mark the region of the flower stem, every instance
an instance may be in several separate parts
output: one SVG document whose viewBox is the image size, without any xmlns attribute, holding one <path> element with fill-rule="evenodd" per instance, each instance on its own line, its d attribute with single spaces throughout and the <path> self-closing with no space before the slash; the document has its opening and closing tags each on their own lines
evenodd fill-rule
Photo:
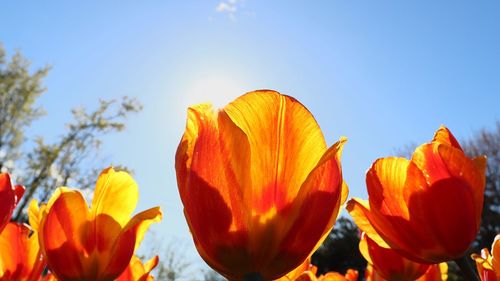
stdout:
<svg viewBox="0 0 500 281">
<path fill-rule="evenodd" d="M 465 276 L 465 279 L 469 281 L 481 281 L 475 271 L 471 265 L 468 260 L 468 258 L 466 255 L 462 257 L 455 260 L 454 260 L 462 272 Z"/>
</svg>

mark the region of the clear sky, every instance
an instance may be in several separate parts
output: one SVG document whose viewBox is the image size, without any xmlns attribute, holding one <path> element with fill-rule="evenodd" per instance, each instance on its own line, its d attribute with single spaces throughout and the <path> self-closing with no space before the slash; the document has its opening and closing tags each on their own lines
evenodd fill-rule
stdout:
<svg viewBox="0 0 500 281">
<path fill-rule="evenodd" d="M 352 196 L 365 197 L 364 173 L 376 158 L 388 156 L 409 143 L 422 143 L 429 140 L 439 125 L 444 124 L 460 139 L 467 138 L 480 128 L 493 126 L 500 116 L 500 1 L 297 1 L 275 0 L 145 1 L 110 1 L 5 1 L 0 4 L 0 40 L 11 55 L 17 48 L 38 67 L 49 63 L 53 68 L 45 81 L 48 91 L 39 101 L 50 114 L 34 124 L 29 136 L 42 134 L 49 139 L 60 135 L 74 106 L 96 107 L 98 98 L 111 99 L 125 95 L 137 97 L 144 105 L 144 111 L 130 118 L 125 132 L 106 137 L 102 153 L 114 163 L 126 165 L 135 171 L 141 195 L 138 211 L 160 204 L 164 211 L 164 222 L 152 228 L 163 241 L 179 240 L 186 245 L 185 252 L 195 260 L 196 255 L 184 218 L 175 180 L 174 154 L 184 129 L 187 105 L 209 101 L 220 107 L 247 91 L 264 88 L 274 89 L 298 98 L 313 113 L 323 130 L 328 143 L 333 144 L 341 135 L 349 137 L 343 154 L 343 171 Z"/>
</svg>

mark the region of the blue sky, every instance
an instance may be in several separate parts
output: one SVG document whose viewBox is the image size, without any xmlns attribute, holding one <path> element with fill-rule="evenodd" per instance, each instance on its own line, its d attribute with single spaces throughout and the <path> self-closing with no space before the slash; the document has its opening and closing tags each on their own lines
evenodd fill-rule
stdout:
<svg viewBox="0 0 500 281">
<path fill-rule="evenodd" d="M 165 241 L 177 239 L 186 244 L 186 252 L 190 258 L 197 259 L 185 222 L 175 180 L 174 153 L 183 132 L 187 105 L 209 101 L 220 107 L 247 91 L 264 88 L 273 89 L 294 96 L 311 110 L 323 130 L 328 143 L 332 144 L 342 135 L 349 139 L 344 151 L 343 170 L 352 196 L 366 197 L 363 174 L 376 158 L 388 156 L 407 144 L 428 142 L 441 123 L 447 125 L 459 139 L 467 138 L 480 128 L 491 128 L 500 117 L 500 20 L 500 1 L 310 1 L 216 0 L 211 1 L 6 1 L 0 5 L 0 40 L 11 55 L 16 48 L 33 62 L 34 67 L 50 64 L 53 68 L 45 81 L 48 91 L 39 101 L 50 114 L 34 124 L 29 136 L 43 135 L 50 139 L 60 135 L 74 106 L 96 107 L 98 98 L 111 99 L 125 95 L 137 97 L 144 105 L 144 111 L 130 118 L 125 132 L 107 136 L 101 153 L 114 163 L 125 165 L 133 169 L 141 190 L 139 210 L 160 204 L 164 211 L 164 221 L 152 229 Z"/>
</svg>

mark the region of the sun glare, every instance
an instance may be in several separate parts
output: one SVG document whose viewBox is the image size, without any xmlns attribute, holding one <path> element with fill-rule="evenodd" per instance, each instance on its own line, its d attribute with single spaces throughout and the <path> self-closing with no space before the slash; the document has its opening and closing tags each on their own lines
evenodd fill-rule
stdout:
<svg viewBox="0 0 500 281">
<path fill-rule="evenodd" d="M 186 101 L 188 105 L 209 102 L 216 108 L 220 108 L 224 106 L 232 100 L 246 92 L 253 90 L 251 89 L 246 89 L 239 80 L 226 74 L 220 75 L 212 75 L 200 78 L 194 81 L 186 94 Z"/>
</svg>

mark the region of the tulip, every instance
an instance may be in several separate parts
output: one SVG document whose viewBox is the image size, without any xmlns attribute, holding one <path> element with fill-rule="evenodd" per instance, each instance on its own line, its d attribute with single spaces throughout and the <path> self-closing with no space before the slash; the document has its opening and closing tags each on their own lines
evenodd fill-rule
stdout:
<svg viewBox="0 0 500 281">
<path fill-rule="evenodd" d="M 345 275 L 335 272 L 330 272 L 323 275 L 318 278 L 318 281 L 357 281 L 358 279 L 358 271 L 350 269 L 348 269 Z"/>
<path fill-rule="evenodd" d="M 317 267 L 310 263 L 310 258 L 308 258 L 298 267 L 284 276 L 274 281 L 358 281 L 358 271 L 350 269 L 348 269 L 345 275 L 341 274 L 337 272 L 329 272 L 325 274 L 318 277 L 316 276 L 317 272 Z"/>
<path fill-rule="evenodd" d="M 65 281 L 89 280 L 102 281 L 114 280 L 125 270 L 150 224 L 161 220 L 162 213 L 159 207 L 149 209 L 137 214 L 131 220 L 130 217 L 138 201 L 138 187 L 132 177 L 125 172 L 115 172 L 111 167 L 103 171 L 97 181 L 90 210 L 83 196 L 79 191 L 59 187 L 46 205 L 39 207 L 35 200 L 30 204 L 29 211 L 30 220 L 33 227 L 39 231 L 39 241 L 50 270 L 58 280 Z"/>
<path fill-rule="evenodd" d="M 384 280 L 393 281 L 411 281 L 415 280 L 424 274 L 431 265 L 414 262 L 405 258 L 395 251 L 394 250 L 381 247 L 363 233 L 359 245 L 359 250 L 363 256 L 373 268 L 375 273 Z"/>
<path fill-rule="evenodd" d="M 141 260 L 137 256 L 133 256 L 128 267 L 125 270 L 115 281 L 152 281 L 155 279 L 149 273 L 157 266 L 159 260 L 157 255 L 145 263 L 143 264 Z"/>
<path fill-rule="evenodd" d="M 393 157 L 379 159 L 373 163 L 366 176 L 369 199 L 369 203 L 359 199 L 353 199 L 348 203 L 347 208 L 357 225 L 373 240 L 382 247 L 394 249 L 407 258 L 422 263 L 438 263 L 462 257 L 474 239 L 479 229 L 482 209 L 485 180 L 486 157 L 479 157 L 470 159 L 464 153 L 458 142 L 447 128 L 441 127 L 436 133 L 432 142 L 419 146 L 413 154 L 411 160 Z"/>
<path fill-rule="evenodd" d="M 295 281 L 357 281 L 358 279 L 358 271 L 350 269 L 349 268 L 344 276 L 343 274 L 336 272 L 329 272 L 325 274 L 318 277 L 315 276 L 316 272 L 314 271 L 308 271 L 302 273 L 298 278 L 294 279 L 290 279 L 290 280 Z"/>
<path fill-rule="evenodd" d="M 427 271 L 422 275 L 415 281 L 446 281 L 448 278 L 448 268 L 447 263 L 436 264 L 430 265 Z M 387 279 L 383 278 L 373 267 L 371 264 L 368 264 L 365 273 L 365 281 L 387 281 Z M 406 280 L 405 278 L 400 280 Z"/>
<path fill-rule="evenodd" d="M 491 248 L 491 254 L 486 248 L 481 251 L 481 255 L 473 254 L 472 257 L 475 260 L 477 269 L 479 273 L 480 277 L 482 281 L 500 281 L 500 234 L 495 237 L 495 238 Z"/>
<path fill-rule="evenodd" d="M 444 281 L 448 280 L 448 265 L 445 261 L 443 263 L 431 265 L 425 274 L 418 279 L 416 280 L 419 281 Z"/>
<path fill-rule="evenodd" d="M 7 281 L 38 281 L 45 266 L 45 262 L 40 251 L 38 241 L 38 236 L 36 232 L 30 236 L 31 229 L 28 225 L 10 222 L 5 227 L 0 236 L 0 280 Z"/>
<path fill-rule="evenodd" d="M 0 232 L 9 222 L 11 218 L 13 212 L 16 206 L 23 194 L 25 190 L 23 186 L 17 185 L 13 185 L 9 173 L 0 173 Z"/>
<path fill-rule="evenodd" d="M 184 207 L 184 213 L 198 251 L 203 259 L 213 268 L 230 280 L 271 280 L 281 277 L 301 264 L 320 244 L 332 228 L 340 208 L 347 195 L 347 186 L 343 183 L 340 159 L 344 138 L 328 148 L 318 125 L 310 112 L 294 98 L 267 90 L 262 90 L 243 95 L 219 111 L 214 111 L 210 104 L 200 104 L 189 108 L 186 129 L 176 152 L 176 169 L 179 191 Z"/>
</svg>

